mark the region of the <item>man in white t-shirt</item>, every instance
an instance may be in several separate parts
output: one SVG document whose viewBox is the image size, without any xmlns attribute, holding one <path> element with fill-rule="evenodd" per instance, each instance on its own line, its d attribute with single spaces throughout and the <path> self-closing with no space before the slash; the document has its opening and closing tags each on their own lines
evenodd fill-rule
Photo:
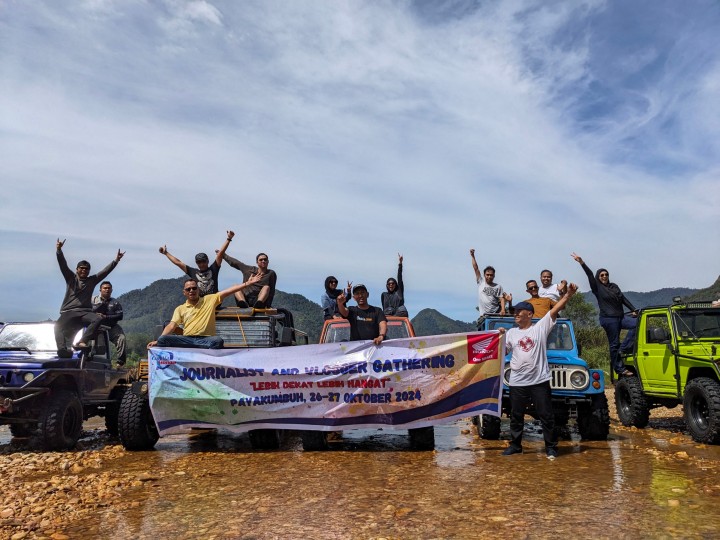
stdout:
<svg viewBox="0 0 720 540">
<path fill-rule="evenodd" d="M 541 272 L 540 281 L 541 279 L 541 285 L 538 291 L 538 296 L 542 298 L 549 298 L 556 302 L 564 295 L 567 289 L 567 281 L 563 280 L 558 284 L 552 284 L 553 273 L 549 270 L 546 269 Z"/>
<path fill-rule="evenodd" d="M 554 433 L 554 419 L 550 384 L 551 374 L 547 359 L 546 348 L 548 336 L 552 330 L 559 312 L 577 291 L 577 285 L 571 283 L 567 286 L 567 291 L 545 316 L 532 326 L 534 311 L 533 305 L 525 301 L 515 305 L 515 322 L 517 326 L 506 331 L 506 349 L 512 353 L 510 364 L 511 371 L 508 385 L 510 389 L 511 415 L 510 428 L 511 442 L 502 455 L 511 455 L 522 452 L 522 439 L 524 424 L 524 418 L 529 406 L 533 404 L 542 425 L 546 454 L 549 459 L 557 458 L 557 439 Z"/>
<path fill-rule="evenodd" d="M 503 317 L 506 313 L 505 308 L 506 302 L 501 285 L 494 283 L 495 273 L 495 269 L 491 266 L 487 266 L 481 274 L 475 258 L 475 249 L 470 249 L 471 260 L 478 286 L 478 308 L 481 316 L 488 314 L 495 314 L 499 313 Z"/>
</svg>

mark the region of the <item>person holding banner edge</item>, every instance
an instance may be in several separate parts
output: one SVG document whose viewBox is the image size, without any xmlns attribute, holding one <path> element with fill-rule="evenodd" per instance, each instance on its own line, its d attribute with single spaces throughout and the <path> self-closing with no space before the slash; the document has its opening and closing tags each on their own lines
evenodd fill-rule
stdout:
<svg viewBox="0 0 720 540">
<path fill-rule="evenodd" d="M 343 318 L 347 319 L 350 324 L 350 341 L 367 340 L 372 340 L 375 345 L 380 345 L 385 339 L 387 332 L 387 320 L 382 309 L 368 304 L 367 301 L 369 294 L 364 284 L 357 284 L 352 289 L 352 295 L 358 306 L 347 307 L 344 293 L 337 296 L 337 307 L 338 311 Z"/>
<path fill-rule="evenodd" d="M 167 324 L 158 340 L 149 342 L 146 348 L 150 349 L 155 346 L 218 349 L 222 348 L 224 344 L 222 338 L 216 336 L 216 309 L 225 298 L 239 291 L 260 281 L 261 275 L 254 275 L 246 282 L 232 286 L 217 293 L 211 293 L 200 297 L 198 283 L 195 279 L 188 279 L 184 282 L 183 293 L 187 301 L 175 309 L 171 321 Z M 184 334 L 178 335 L 174 332 L 182 326 Z"/>
<path fill-rule="evenodd" d="M 550 384 L 551 376 L 546 350 L 547 338 L 553 327 L 558 314 L 577 291 L 577 285 L 572 283 L 567 286 L 567 291 L 542 319 L 532 326 L 532 320 L 534 313 L 534 306 L 527 302 L 516 303 L 514 316 L 517 326 L 508 330 L 500 329 L 500 333 L 506 333 L 506 349 L 512 353 L 510 364 L 511 373 L 509 381 L 511 409 L 510 431 L 511 440 L 509 445 L 502 454 L 507 456 L 523 452 L 522 441 L 525 414 L 530 404 L 534 404 L 538 416 L 541 421 L 547 458 L 553 460 L 557 457 L 557 438 L 554 432 L 554 419 Z"/>
</svg>

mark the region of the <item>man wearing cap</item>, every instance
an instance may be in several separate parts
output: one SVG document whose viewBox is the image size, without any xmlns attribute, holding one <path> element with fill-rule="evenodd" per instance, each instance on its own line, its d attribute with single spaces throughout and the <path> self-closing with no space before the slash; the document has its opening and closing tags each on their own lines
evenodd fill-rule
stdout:
<svg viewBox="0 0 720 540">
<path fill-rule="evenodd" d="M 56 244 L 56 256 L 62 274 L 66 282 L 66 291 L 60 310 L 60 316 L 54 327 L 55 338 L 59 357 L 64 358 L 69 358 L 73 355 L 68 345 L 72 346 L 72 340 L 76 332 L 86 325 L 86 329 L 76 347 L 80 349 L 86 348 L 89 341 L 95 338 L 99 327 L 103 319 L 92 309 L 92 296 L 95 286 L 107 276 L 117 265 L 125 253 L 119 250 L 114 260 L 96 275 L 89 275 L 91 266 L 89 262 L 83 260 L 78 263 L 74 274 L 69 268 L 62 250 L 65 240 L 60 241 L 58 237 Z"/>
<path fill-rule="evenodd" d="M 374 306 L 370 306 L 367 302 L 369 294 L 364 284 L 358 284 L 353 287 L 352 292 L 353 298 L 356 302 L 357 306 L 346 307 L 346 298 L 343 292 L 337 298 L 337 307 L 338 311 L 343 318 L 347 319 L 350 324 L 350 341 L 367 340 L 372 340 L 375 345 L 379 345 L 385 340 L 387 332 L 387 320 L 382 309 Z"/>
<path fill-rule="evenodd" d="M 174 264 L 189 277 L 197 281 L 200 293 L 200 296 L 218 292 L 218 279 L 220 267 L 223 260 L 223 256 L 234 236 L 234 231 L 227 231 L 227 237 L 225 242 L 221 248 L 216 253 L 215 259 L 211 265 L 207 254 L 200 252 L 195 257 L 195 261 L 198 266 L 197 268 L 192 267 L 170 254 L 165 245 L 159 248 L 159 252 L 164 255 Z"/>
<path fill-rule="evenodd" d="M 173 347 L 219 349 L 223 347 L 224 343 L 222 338 L 216 336 L 216 309 L 225 298 L 238 291 L 253 285 L 258 280 L 258 276 L 254 276 L 247 282 L 238 284 L 217 293 L 209 293 L 201 297 L 199 293 L 199 283 L 194 279 L 190 278 L 184 281 L 183 294 L 186 298 L 186 302 L 175 309 L 171 321 L 167 324 L 158 340 L 148 343 L 147 348 L 158 346 L 163 347 Z M 182 326 L 182 336 L 174 333 Z"/>
<path fill-rule="evenodd" d="M 554 419 L 550 386 L 551 374 L 546 353 L 547 339 L 554 325 L 558 314 L 577 290 L 577 285 L 570 283 L 567 292 L 534 326 L 531 321 L 534 315 L 534 306 L 527 302 L 520 302 L 515 305 L 515 322 L 517 326 L 507 330 L 505 339 L 507 351 L 511 352 L 509 385 L 510 389 L 511 417 L 510 426 L 511 440 L 503 455 L 522 453 L 522 440 L 525 414 L 532 403 L 541 422 L 547 458 L 551 460 L 557 458 L 557 440 L 554 430 Z"/>
</svg>

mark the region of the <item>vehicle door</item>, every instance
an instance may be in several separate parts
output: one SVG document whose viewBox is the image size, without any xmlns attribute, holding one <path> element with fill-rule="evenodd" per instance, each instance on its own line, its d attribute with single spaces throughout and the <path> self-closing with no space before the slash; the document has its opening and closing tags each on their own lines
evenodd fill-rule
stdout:
<svg viewBox="0 0 720 540">
<path fill-rule="evenodd" d="M 671 352 L 670 343 L 670 322 L 666 313 L 647 314 L 641 322 L 638 334 L 638 365 L 643 383 L 646 392 L 677 395 L 677 382 L 675 377 L 677 372 L 674 356 Z"/>
<path fill-rule="evenodd" d="M 83 373 L 83 388 L 85 399 L 92 400 L 101 400 L 107 398 L 109 394 L 115 373 L 111 366 L 111 349 L 105 332 L 100 332 L 94 341 L 91 355 L 85 359 Z"/>
</svg>

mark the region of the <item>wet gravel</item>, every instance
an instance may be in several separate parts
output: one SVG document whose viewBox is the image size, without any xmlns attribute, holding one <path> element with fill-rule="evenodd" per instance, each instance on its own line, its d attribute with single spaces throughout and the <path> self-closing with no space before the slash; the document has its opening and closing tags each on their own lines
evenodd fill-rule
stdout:
<svg viewBox="0 0 720 540">
<path fill-rule="evenodd" d="M 60 539 L 94 537 L 97 533 L 98 515 L 129 516 L 140 513 L 149 499 L 163 501 L 163 491 L 181 479 L 207 480 L 212 485 L 219 482 L 198 471 L 197 463 L 221 453 L 236 455 L 250 467 L 256 459 L 261 468 L 265 455 L 241 453 L 248 449 L 210 447 L 208 454 L 200 445 L 190 452 L 173 453 L 161 450 L 147 454 L 128 453 L 100 427 L 93 428 L 92 420 L 76 448 L 68 452 L 40 452 L 31 439 L 11 439 L 7 426 L 0 428 L 0 539 Z M 662 444 L 640 448 L 641 453 L 670 463 L 691 462 L 704 471 L 717 473 L 718 461 L 714 454 L 694 456 L 692 450 L 699 447 L 689 440 L 682 419 L 682 407 L 674 409 L 656 409 L 652 411 L 649 433 L 659 432 Z M 436 452 L 434 460 L 451 471 L 465 460 L 469 466 L 485 457 L 486 450 L 494 461 L 506 442 L 479 441 L 469 423 L 454 429 L 464 441 L 450 441 L 441 453 Z M 420 519 L 411 506 L 396 503 L 385 505 L 375 521 L 375 529 L 369 525 L 355 538 L 414 537 L 422 528 L 422 523 L 402 534 L 388 535 L 381 530 L 383 520 Z M 247 513 L 247 519 L 256 519 L 275 511 L 268 497 L 258 496 L 255 502 L 237 511 Z M 630 438 L 637 429 L 622 427 L 616 419 L 613 389 L 607 389 L 614 438 Z M 403 474 L 413 475 L 413 467 L 375 471 L 379 483 L 391 481 L 402 486 Z M 684 487 L 674 484 L 662 501 L 663 508 L 681 505 Z M 208 529 L 192 538 L 245 538 L 274 537 L 270 535 L 223 535 Z M 510 526 L 510 514 L 502 514 L 502 505 L 491 518 L 491 526 Z M 720 484 L 703 484 L 706 496 L 720 496 Z M 578 454 L 578 442 L 576 437 L 562 453 Z M 315 454 L 313 460 L 327 460 L 327 466 L 332 466 L 332 452 L 327 456 Z M 278 489 L 303 489 L 294 479 Z M 528 537 L 538 536 L 521 527 L 513 532 Z M 232 493 L 235 487 L 218 485 L 219 492 Z M 324 503 L 326 495 L 315 493 L 318 506 Z M 293 460 L 293 450 L 282 455 L 282 459 Z M 212 504 L 213 494 L 205 493 L 197 496 L 209 498 L 207 504 Z M 313 533 L 312 525 L 307 523 L 303 535 Z M 116 535 L 122 538 L 136 537 L 136 532 Z M 380 449 L 386 455 L 393 455 L 394 449 Z M 466 537 L 461 528 L 452 537 Z M 673 529 L 666 529 L 667 536 L 676 536 Z M 370 439 L 368 448 L 372 453 L 374 443 Z M 84 529 L 82 523 L 96 524 L 91 527 Z M 499 469 L 497 477 L 509 472 Z M 575 458 L 582 464 L 582 453 Z M 677 535 L 682 536 L 683 528 L 678 528 Z M 148 532 L 146 537 L 152 538 L 154 533 Z M 114 537 L 111 530 L 105 537 Z M 172 526 L 171 521 L 161 527 Z"/>
</svg>

